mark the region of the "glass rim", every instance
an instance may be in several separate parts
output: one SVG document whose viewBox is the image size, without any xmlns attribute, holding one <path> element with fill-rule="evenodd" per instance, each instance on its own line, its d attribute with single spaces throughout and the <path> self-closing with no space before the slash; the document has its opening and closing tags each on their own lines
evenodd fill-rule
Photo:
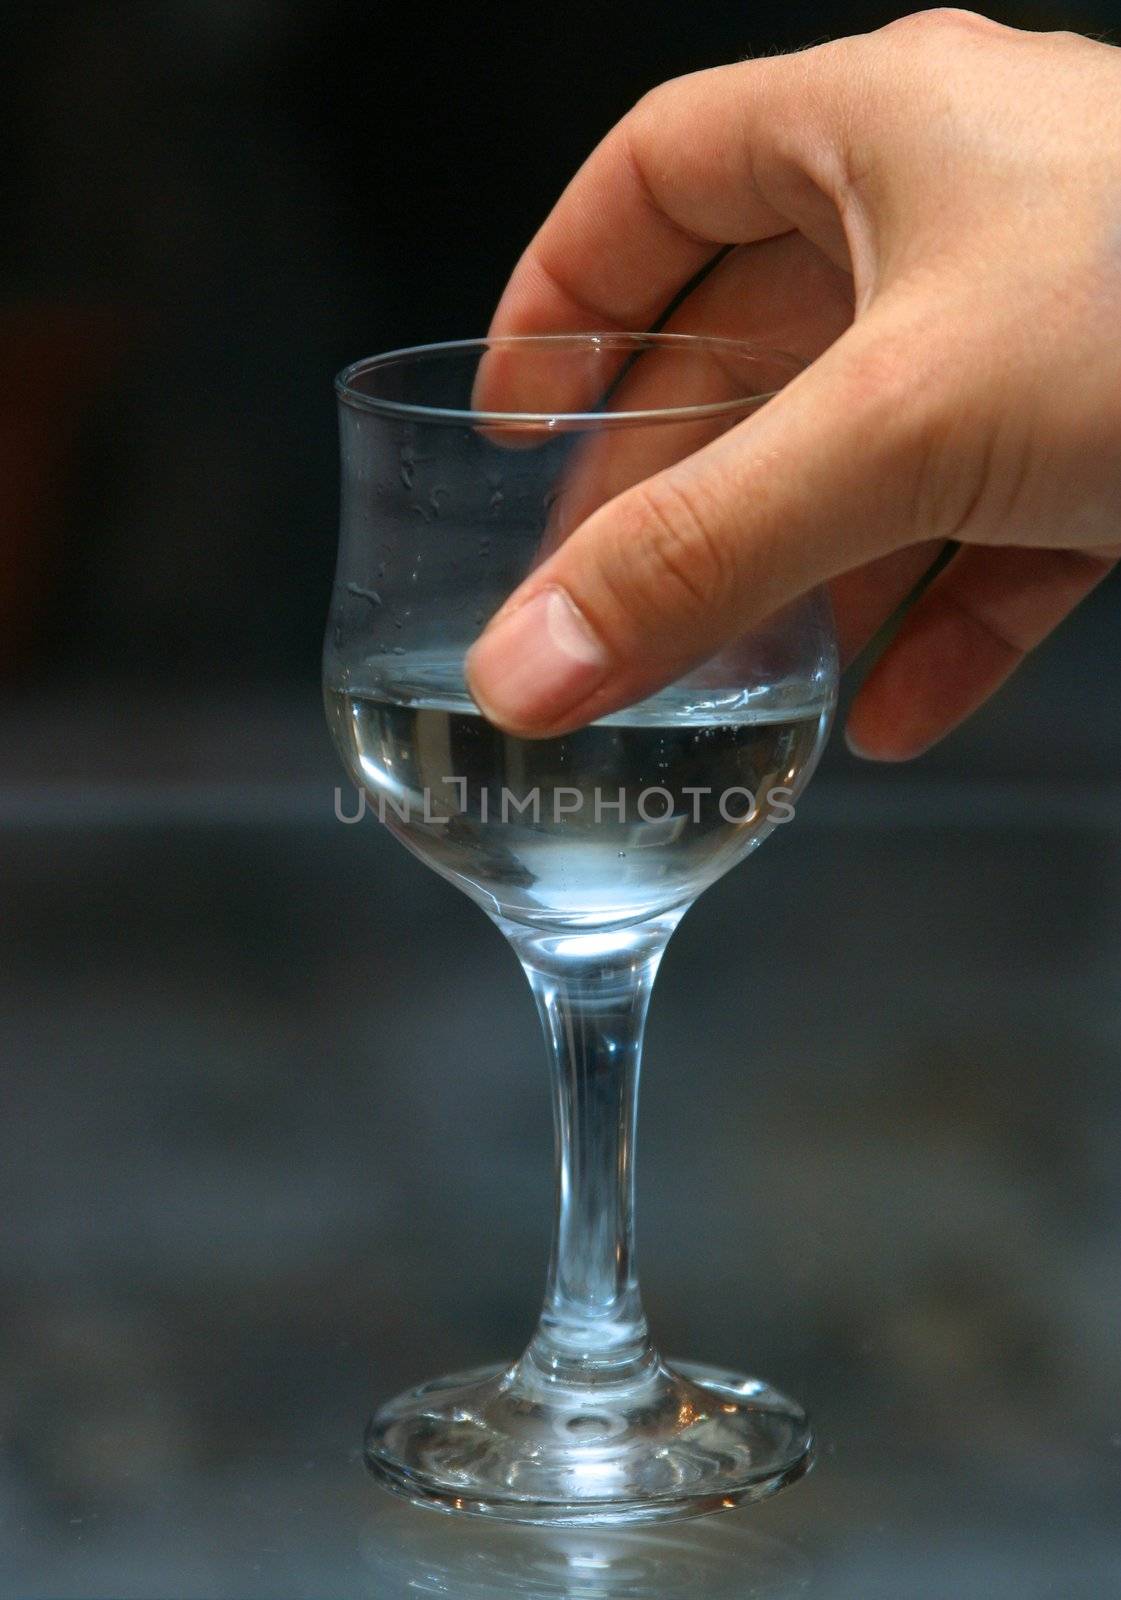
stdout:
<svg viewBox="0 0 1121 1600">
<path fill-rule="evenodd" d="M 440 407 L 367 394 L 353 387 L 356 379 L 383 366 L 448 354 L 498 347 L 579 345 L 608 346 L 614 341 L 634 348 L 712 349 L 714 353 L 775 360 L 788 364 L 792 379 L 808 367 L 808 361 L 790 352 L 757 342 L 707 334 L 587 330 L 574 332 L 508 335 L 436 342 L 393 349 L 351 362 L 335 376 L 334 387 L 340 402 L 352 408 L 408 420 L 476 427 L 544 428 L 550 431 L 584 427 L 607 427 L 689 421 L 744 413 L 775 396 L 782 385 L 729 399 L 696 405 L 656 407 L 632 411 L 593 410 L 561 412 L 497 411 Z"/>
</svg>

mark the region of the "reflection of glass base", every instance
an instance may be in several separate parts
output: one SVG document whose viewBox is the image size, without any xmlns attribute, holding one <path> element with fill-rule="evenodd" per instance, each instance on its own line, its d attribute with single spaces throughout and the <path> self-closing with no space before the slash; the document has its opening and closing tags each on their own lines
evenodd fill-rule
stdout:
<svg viewBox="0 0 1121 1600">
<path fill-rule="evenodd" d="M 431 1381 L 389 1402 L 370 1421 L 365 1456 L 372 1473 L 387 1487 L 416 1503 L 440 1509 L 532 1523 L 574 1524 L 646 1521 L 701 1515 L 766 1497 L 801 1476 L 812 1462 L 813 1436 L 802 1409 L 766 1385 L 722 1370 L 684 1364 L 673 1371 L 659 1363 L 643 1379 L 622 1384 L 561 1385 L 547 1380 L 524 1360 L 511 1368 L 490 1367 Z"/>
</svg>

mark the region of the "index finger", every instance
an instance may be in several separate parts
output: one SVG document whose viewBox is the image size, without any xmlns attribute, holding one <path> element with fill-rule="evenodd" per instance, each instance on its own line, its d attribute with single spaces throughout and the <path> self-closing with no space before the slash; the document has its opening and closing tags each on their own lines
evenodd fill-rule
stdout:
<svg viewBox="0 0 1121 1600">
<path fill-rule="evenodd" d="M 795 55 L 710 69 L 673 80 L 649 93 L 604 139 L 573 178 L 516 266 L 491 322 L 491 335 L 542 332 L 646 330 L 680 290 L 724 245 L 749 243 L 798 229 L 844 267 L 850 259 L 835 199 L 843 187 L 843 131 L 848 121 L 840 101 L 844 76 L 836 71 L 839 45 L 830 43 Z"/>
</svg>

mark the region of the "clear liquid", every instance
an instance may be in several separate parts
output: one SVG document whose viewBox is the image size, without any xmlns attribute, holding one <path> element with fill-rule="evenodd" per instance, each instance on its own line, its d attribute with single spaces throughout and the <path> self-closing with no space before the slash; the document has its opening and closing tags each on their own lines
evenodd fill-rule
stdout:
<svg viewBox="0 0 1121 1600">
<path fill-rule="evenodd" d="M 328 718 L 350 774 L 368 796 L 377 815 L 407 846 L 496 915 L 543 928 L 606 928 L 631 923 L 687 903 L 792 816 L 794 800 L 813 770 L 827 727 L 832 703 L 759 706 L 746 696 L 676 688 L 564 737 L 529 742 L 508 735 L 486 722 L 455 676 L 419 664 L 389 696 L 364 692 L 327 690 Z"/>
</svg>

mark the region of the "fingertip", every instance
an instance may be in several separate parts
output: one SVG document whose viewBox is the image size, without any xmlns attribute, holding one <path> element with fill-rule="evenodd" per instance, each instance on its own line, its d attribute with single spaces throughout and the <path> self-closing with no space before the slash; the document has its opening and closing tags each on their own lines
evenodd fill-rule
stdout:
<svg viewBox="0 0 1121 1600">
<path fill-rule="evenodd" d="M 528 598 L 499 614 L 469 650 L 465 666 L 468 688 L 485 716 L 504 730 L 525 737 L 542 737 L 559 728 L 576 725 L 578 710 L 607 679 L 612 661 L 606 648 L 568 593 L 555 584 L 540 588 Z"/>
<path fill-rule="evenodd" d="M 923 754 L 929 746 L 929 741 L 919 746 L 910 746 L 896 738 L 892 738 L 890 730 L 854 729 L 851 719 L 844 729 L 844 739 L 847 748 L 852 755 L 863 761 L 880 764 L 896 764 L 910 761 Z"/>
<path fill-rule="evenodd" d="M 854 756 L 863 760 L 876 760 L 876 756 L 861 743 L 850 726 L 846 726 L 844 733 L 844 741 L 849 752 Z"/>
</svg>

